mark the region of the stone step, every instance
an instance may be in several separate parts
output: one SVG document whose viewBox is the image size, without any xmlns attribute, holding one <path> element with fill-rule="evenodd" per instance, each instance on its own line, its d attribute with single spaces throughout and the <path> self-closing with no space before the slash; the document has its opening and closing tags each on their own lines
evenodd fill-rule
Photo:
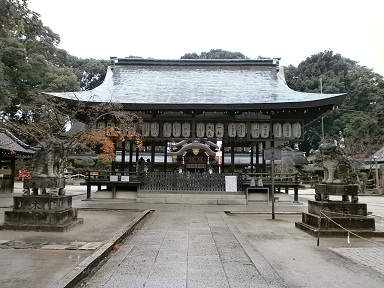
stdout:
<svg viewBox="0 0 384 288">
<path fill-rule="evenodd" d="M 323 237 L 346 237 L 348 236 L 348 232 L 347 230 L 337 229 L 322 230 L 318 231 L 317 227 L 312 226 L 302 222 L 295 222 L 295 227 L 311 235 L 316 237 L 319 235 Z M 354 230 L 349 230 L 350 231 L 349 236 L 352 237 L 357 237 L 352 234 L 353 233 L 361 237 L 384 237 L 384 232 L 380 231 L 375 231 L 364 229 L 352 229 Z"/>
<path fill-rule="evenodd" d="M 225 192 L 221 193 L 208 193 L 210 192 L 202 193 L 187 193 L 177 192 L 173 193 L 161 192 L 138 192 L 137 194 L 137 198 L 175 198 L 196 199 L 245 199 L 245 194 L 237 194 L 232 193 L 230 194 Z"/>
<path fill-rule="evenodd" d="M 136 202 L 141 203 L 164 204 L 188 204 L 211 205 L 246 205 L 246 200 L 245 195 L 241 194 L 230 194 L 230 195 L 222 193 L 218 194 L 186 193 L 157 193 L 139 192 L 137 196 Z"/>
</svg>

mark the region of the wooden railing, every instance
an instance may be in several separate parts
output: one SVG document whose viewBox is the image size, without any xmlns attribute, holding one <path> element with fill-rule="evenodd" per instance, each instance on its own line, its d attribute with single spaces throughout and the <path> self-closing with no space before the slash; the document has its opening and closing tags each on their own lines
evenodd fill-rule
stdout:
<svg viewBox="0 0 384 288">
<path fill-rule="evenodd" d="M 124 176 L 129 176 L 133 178 L 131 179 L 137 179 L 138 177 L 136 172 L 121 171 L 101 170 L 99 171 L 88 171 L 85 173 L 86 177 L 86 180 L 109 180 L 111 175 Z"/>
<path fill-rule="evenodd" d="M 246 181 L 250 181 L 252 177 L 256 182 L 260 179 L 264 182 L 270 183 L 271 181 L 271 173 L 242 173 L 241 175 L 243 182 Z M 299 174 L 297 173 L 274 173 L 274 181 L 277 182 L 288 182 L 299 183 Z"/>
<path fill-rule="evenodd" d="M 136 184 L 141 191 L 179 191 L 202 192 L 222 192 L 226 191 L 225 182 L 225 176 L 237 176 L 237 192 L 245 191 L 251 184 L 253 177 L 256 187 L 259 179 L 261 179 L 263 186 L 271 186 L 271 177 L 269 173 L 217 173 L 210 174 L 208 173 L 187 173 L 167 172 L 149 172 L 141 177 L 135 172 L 98 171 L 98 173 L 91 171 L 88 172 L 86 182 L 89 187 L 92 185 L 123 186 Z M 297 197 L 297 189 L 300 183 L 297 173 L 276 173 L 274 179 L 275 187 L 286 189 L 293 188 Z M 119 176 L 118 180 L 110 181 L 110 175 L 115 175 Z M 129 176 L 128 182 L 121 181 L 121 176 Z"/>
</svg>

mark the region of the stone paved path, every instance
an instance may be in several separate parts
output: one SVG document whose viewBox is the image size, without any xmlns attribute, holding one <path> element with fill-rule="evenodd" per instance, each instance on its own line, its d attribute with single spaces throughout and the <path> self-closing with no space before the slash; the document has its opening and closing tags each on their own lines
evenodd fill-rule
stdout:
<svg viewBox="0 0 384 288">
<path fill-rule="evenodd" d="M 377 247 L 372 247 L 350 248 L 332 248 L 332 250 L 339 254 L 365 266 L 371 268 L 384 275 L 384 245 Z M 383 285 L 384 288 L 384 282 Z"/>
<path fill-rule="evenodd" d="M 86 285 L 86 287 L 231 287 L 270 287 L 272 281 L 275 287 L 285 287 L 281 279 L 271 279 L 270 275 L 265 278 L 249 257 L 226 223 L 224 213 L 214 212 L 173 212 L 156 212 L 137 234 L 132 236 Z"/>
<path fill-rule="evenodd" d="M 187 210 L 156 211 L 135 231 L 95 274 L 84 282 L 86 287 L 157 287 L 246 287 L 317 287 L 321 288 L 358 287 L 383 287 L 384 273 L 382 269 L 376 270 L 374 265 L 381 267 L 380 256 L 368 256 L 369 247 L 360 248 L 361 243 L 354 239 L 352 244 L 358 246 L 346 251 L 346 239 L 320 239 L 321 246 L 317 247 L 315 238 L 295 228 L 293 224 L 299 215 L 276 216 L 282 219 L 270 220 L 270 215 L 240 214 L 229 215 L 219 211 L 193 211 Z M 351 259 L 361 249 L 361 258 L 367 261 L 376 257 L 377 265 L 370 262 L 370 267 L 364 262 Z"/>
</svg>

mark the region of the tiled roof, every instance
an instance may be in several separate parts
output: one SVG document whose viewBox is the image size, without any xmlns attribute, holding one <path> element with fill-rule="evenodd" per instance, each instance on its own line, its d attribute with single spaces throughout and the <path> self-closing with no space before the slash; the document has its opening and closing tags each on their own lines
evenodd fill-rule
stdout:
<svg viewBox="0 0 384 288">
<path fill-rule="evenodd" d="M 47 94 L 68 99 L 92 102 L 116 102 L 134 106 L 153 105 L 175 105 L 179 106 L 192 105 L 216 105 L 214 107 L 234 105 L 255 105 L 259 108 L 271 108 L 279 106 L 284 102 L 286 107 L 294 108 L 299 107 L 315 107 L 319 105 L 326 105 L 340 103 L 346 94 L 330 94 L 308 93 L 293 91 L 285 83 L 283 69 L 271 59 L 263 60 L 171 60 L 136 59 L 118 59 L 114 65 L 109 67 L 105 80 L 101 85 L 90 91 L 53 93 Z"/>
<path fill-rule="evenodd" d="M 0 128 L 0 148 L 1 150 L 12 151 L 22 154 L 34 154 L 37 150 L 37 149 L 26 144 L 20 140 L 10 132 L 6 129 Z"/>
<path fill-rule="evenodd" d="M 370 159 L 372 160 L 370 161 L 374 161 L 374 160 L 376 156 L 376 161 L 381 163 L 384 162 L 384 145 L 383 147 L 379 149 L 379 150 L 374 153 Z"/>
</svg>

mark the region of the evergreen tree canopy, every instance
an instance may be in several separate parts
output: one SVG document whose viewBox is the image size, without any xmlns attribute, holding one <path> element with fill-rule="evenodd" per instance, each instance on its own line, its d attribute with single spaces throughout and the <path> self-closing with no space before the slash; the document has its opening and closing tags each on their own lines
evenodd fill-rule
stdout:
<svg viewBox="0 0 384 288">
<path fill-rule="evenodd" d="M 367 67 L 361 66 L 357 62 L 344 57 L 339 54 L 334 54 L 332 50 L 328 50 L 311 56 L 299 64 L 297 68 L 291 65 L 285 69 L 285 76 L 288 86 L 292 89 L 297 91 L 323 93 L 348 93 L 348 97 L 336 110 L 332 111 L 323 117 L 323 125 L 325 136 L 337 138 L 340 130 L 346 138 L 350 146 L 354 148 L 354 154 L 359 154 L 363 153 L 370 154 L 384 143 L 383 109 L 384 107 L 384 82 L 383 77 Z M 321 141 L 322 134 L 321 120 L 312 123 L 307 129 L 306 139 L 315 146 Z"/>
<path fill-rule="evenodd" d="M 60 42 L 60 36 L 42 23 L 39 14 L 29 9 L 26 0 L 0 0 L 0 102 L 3 109 L 7 106 L 13 107 L 42 91 L 50 92 L 63 91 L 76 91 L 93 88 L 100 84 L 104 78 L 106 72 L 107 62 L 93 59 L 80 59 L 70 55 L 64 50 L 57 47 Z"/>
<path fill-rule="evenodd" d="M 212 49 L 208 52 L 201 52 L 199 56 L 196 52 L 191 53 L 187 53 L 182 56 L 181 59 L 249 59 L 245 55 L 239 52 L 232 52 L 220 49 Z"/>
</svg>

